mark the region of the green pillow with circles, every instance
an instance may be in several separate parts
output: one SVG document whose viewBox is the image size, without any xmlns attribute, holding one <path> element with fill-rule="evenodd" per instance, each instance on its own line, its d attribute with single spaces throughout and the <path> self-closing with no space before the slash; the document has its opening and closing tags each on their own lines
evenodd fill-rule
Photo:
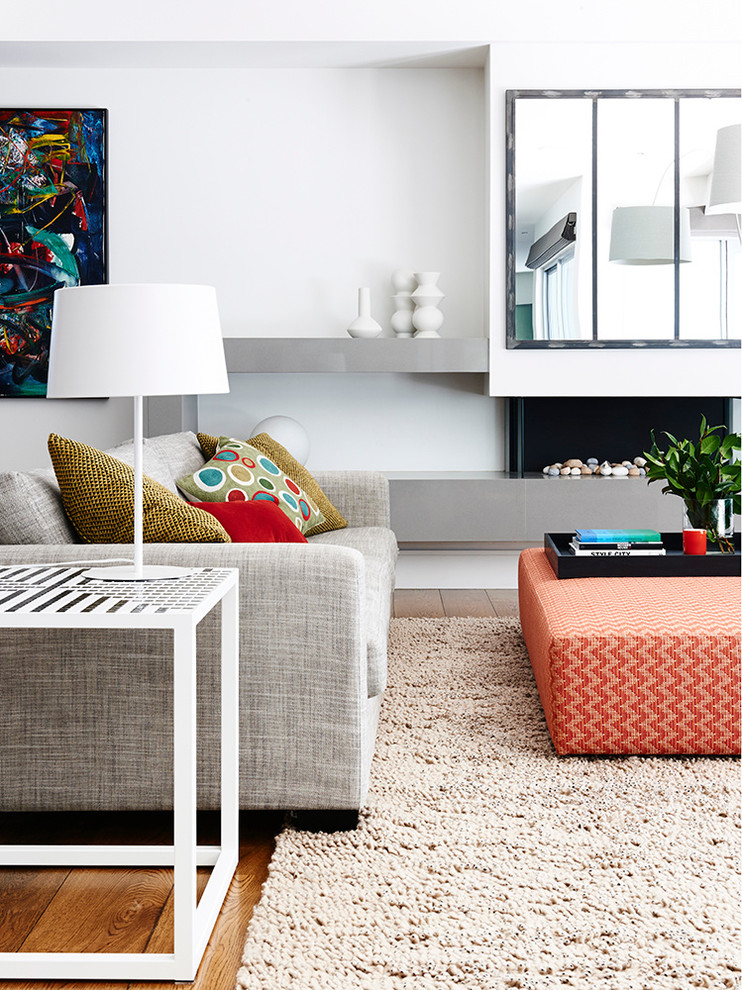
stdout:
<svg viewBox="0 0 742 990">
<path fill-rule="evenodd" d="M 176 481 L 177 487 L 189 502 L 271 501 L 280 507 L 303 534 L 316 527 L 324 521 L 324 517 L 314 500 L 292 479 L 287 475 L 265 454 L 245 441 L 220 436 L 216 454 L 196 471 Z"/>
</svg>

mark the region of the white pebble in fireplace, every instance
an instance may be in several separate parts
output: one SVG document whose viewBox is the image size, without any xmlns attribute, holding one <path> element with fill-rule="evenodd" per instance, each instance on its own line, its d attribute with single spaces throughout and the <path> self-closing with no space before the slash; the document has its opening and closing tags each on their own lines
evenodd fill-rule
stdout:
<svg viewBox="0 0 742 990">
<path fill-rule="evenodd" d="M 543 468 L 543 475 L 550 477 L 560 477 L 565 476 L 574 477 L 595 475 L 605 477 L 646 477 L 646 459 L 639 456 L 632 461 L 612 462 L 607 461 L 599 462 L 597 458 L 587 458 L 584 462 L 577 458 L 571 458 L 563 462 L 556 462 Z"/>
</svg>

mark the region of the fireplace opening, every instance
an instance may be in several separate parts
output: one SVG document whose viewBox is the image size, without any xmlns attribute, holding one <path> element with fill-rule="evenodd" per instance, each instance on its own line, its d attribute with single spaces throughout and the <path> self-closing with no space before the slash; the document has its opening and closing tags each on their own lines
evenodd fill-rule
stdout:
<svg viewBox="0 0 742 990">
<path fill-rule="evenodd" d="M 724 397 L 685 397 L 530 397 L 509 399 L 508 428 L 509 471 L 521 477 L 533 473 L 541 474 L 545 466 L 572 458 L 584 460 L 595 457 L 599 462 L 632 461 L 648 449 L 651 443 L 650 431 L 654 429 L 661 447 L 661 431 L 668 431 L 679 439 L 697 437 L 702 414 L 710 424 L 731 427 L 732 399 Z"/>
</svg>

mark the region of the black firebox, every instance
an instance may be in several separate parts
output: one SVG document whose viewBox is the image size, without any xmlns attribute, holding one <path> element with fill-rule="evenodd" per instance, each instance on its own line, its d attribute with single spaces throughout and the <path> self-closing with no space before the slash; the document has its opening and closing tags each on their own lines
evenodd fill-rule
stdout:
<svg viewBox="0 0 742 990">
<path fill-rule="evenodd" d="M 723 397 L 530 397 L 510 399 L 508 409 L 509 470 L 519 476 L 540 471 L 547 465 L 573 457 L 583 459 L 590 457 L 613 462 L 633 459 L 649 448 L 651 442 L 650 431 L 654 429 L 661 447 L 661 433 L 666 430 L 679 438 L 697 437 L 702 414 L 713 425 L 731 426 L 731 399 Z"/>
</svg>

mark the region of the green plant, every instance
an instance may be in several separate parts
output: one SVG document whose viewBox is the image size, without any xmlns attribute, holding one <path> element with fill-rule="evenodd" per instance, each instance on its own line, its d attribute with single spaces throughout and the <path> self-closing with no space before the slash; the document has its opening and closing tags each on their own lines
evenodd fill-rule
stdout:
<svg viewBox="0 0 742 990">
<path fill-rule="evenodd" d="M 742 449 L 741 434 L 718 435 L 726 427 L 720 426 L 709 427 L 702 415 L 698 441 L 679 440 L 667 431 L 663 433 L 670 443 L 666 451 L 661 451 L 651 430 L 652 447 L 644 455 L 647 460 L 646 470 L 648 482 L 665 481 L 662 492 L 676 495 L 684 500 L 689 517 L 698 528 L 706 528 L 710 539 L 721 543 L 720 534 L 712 531 L 710 508 L 719 500 L 732 498 L 734 513 L 740 513 L 741 463 L 733 460 L 734 453 Z"/>
</svg>

